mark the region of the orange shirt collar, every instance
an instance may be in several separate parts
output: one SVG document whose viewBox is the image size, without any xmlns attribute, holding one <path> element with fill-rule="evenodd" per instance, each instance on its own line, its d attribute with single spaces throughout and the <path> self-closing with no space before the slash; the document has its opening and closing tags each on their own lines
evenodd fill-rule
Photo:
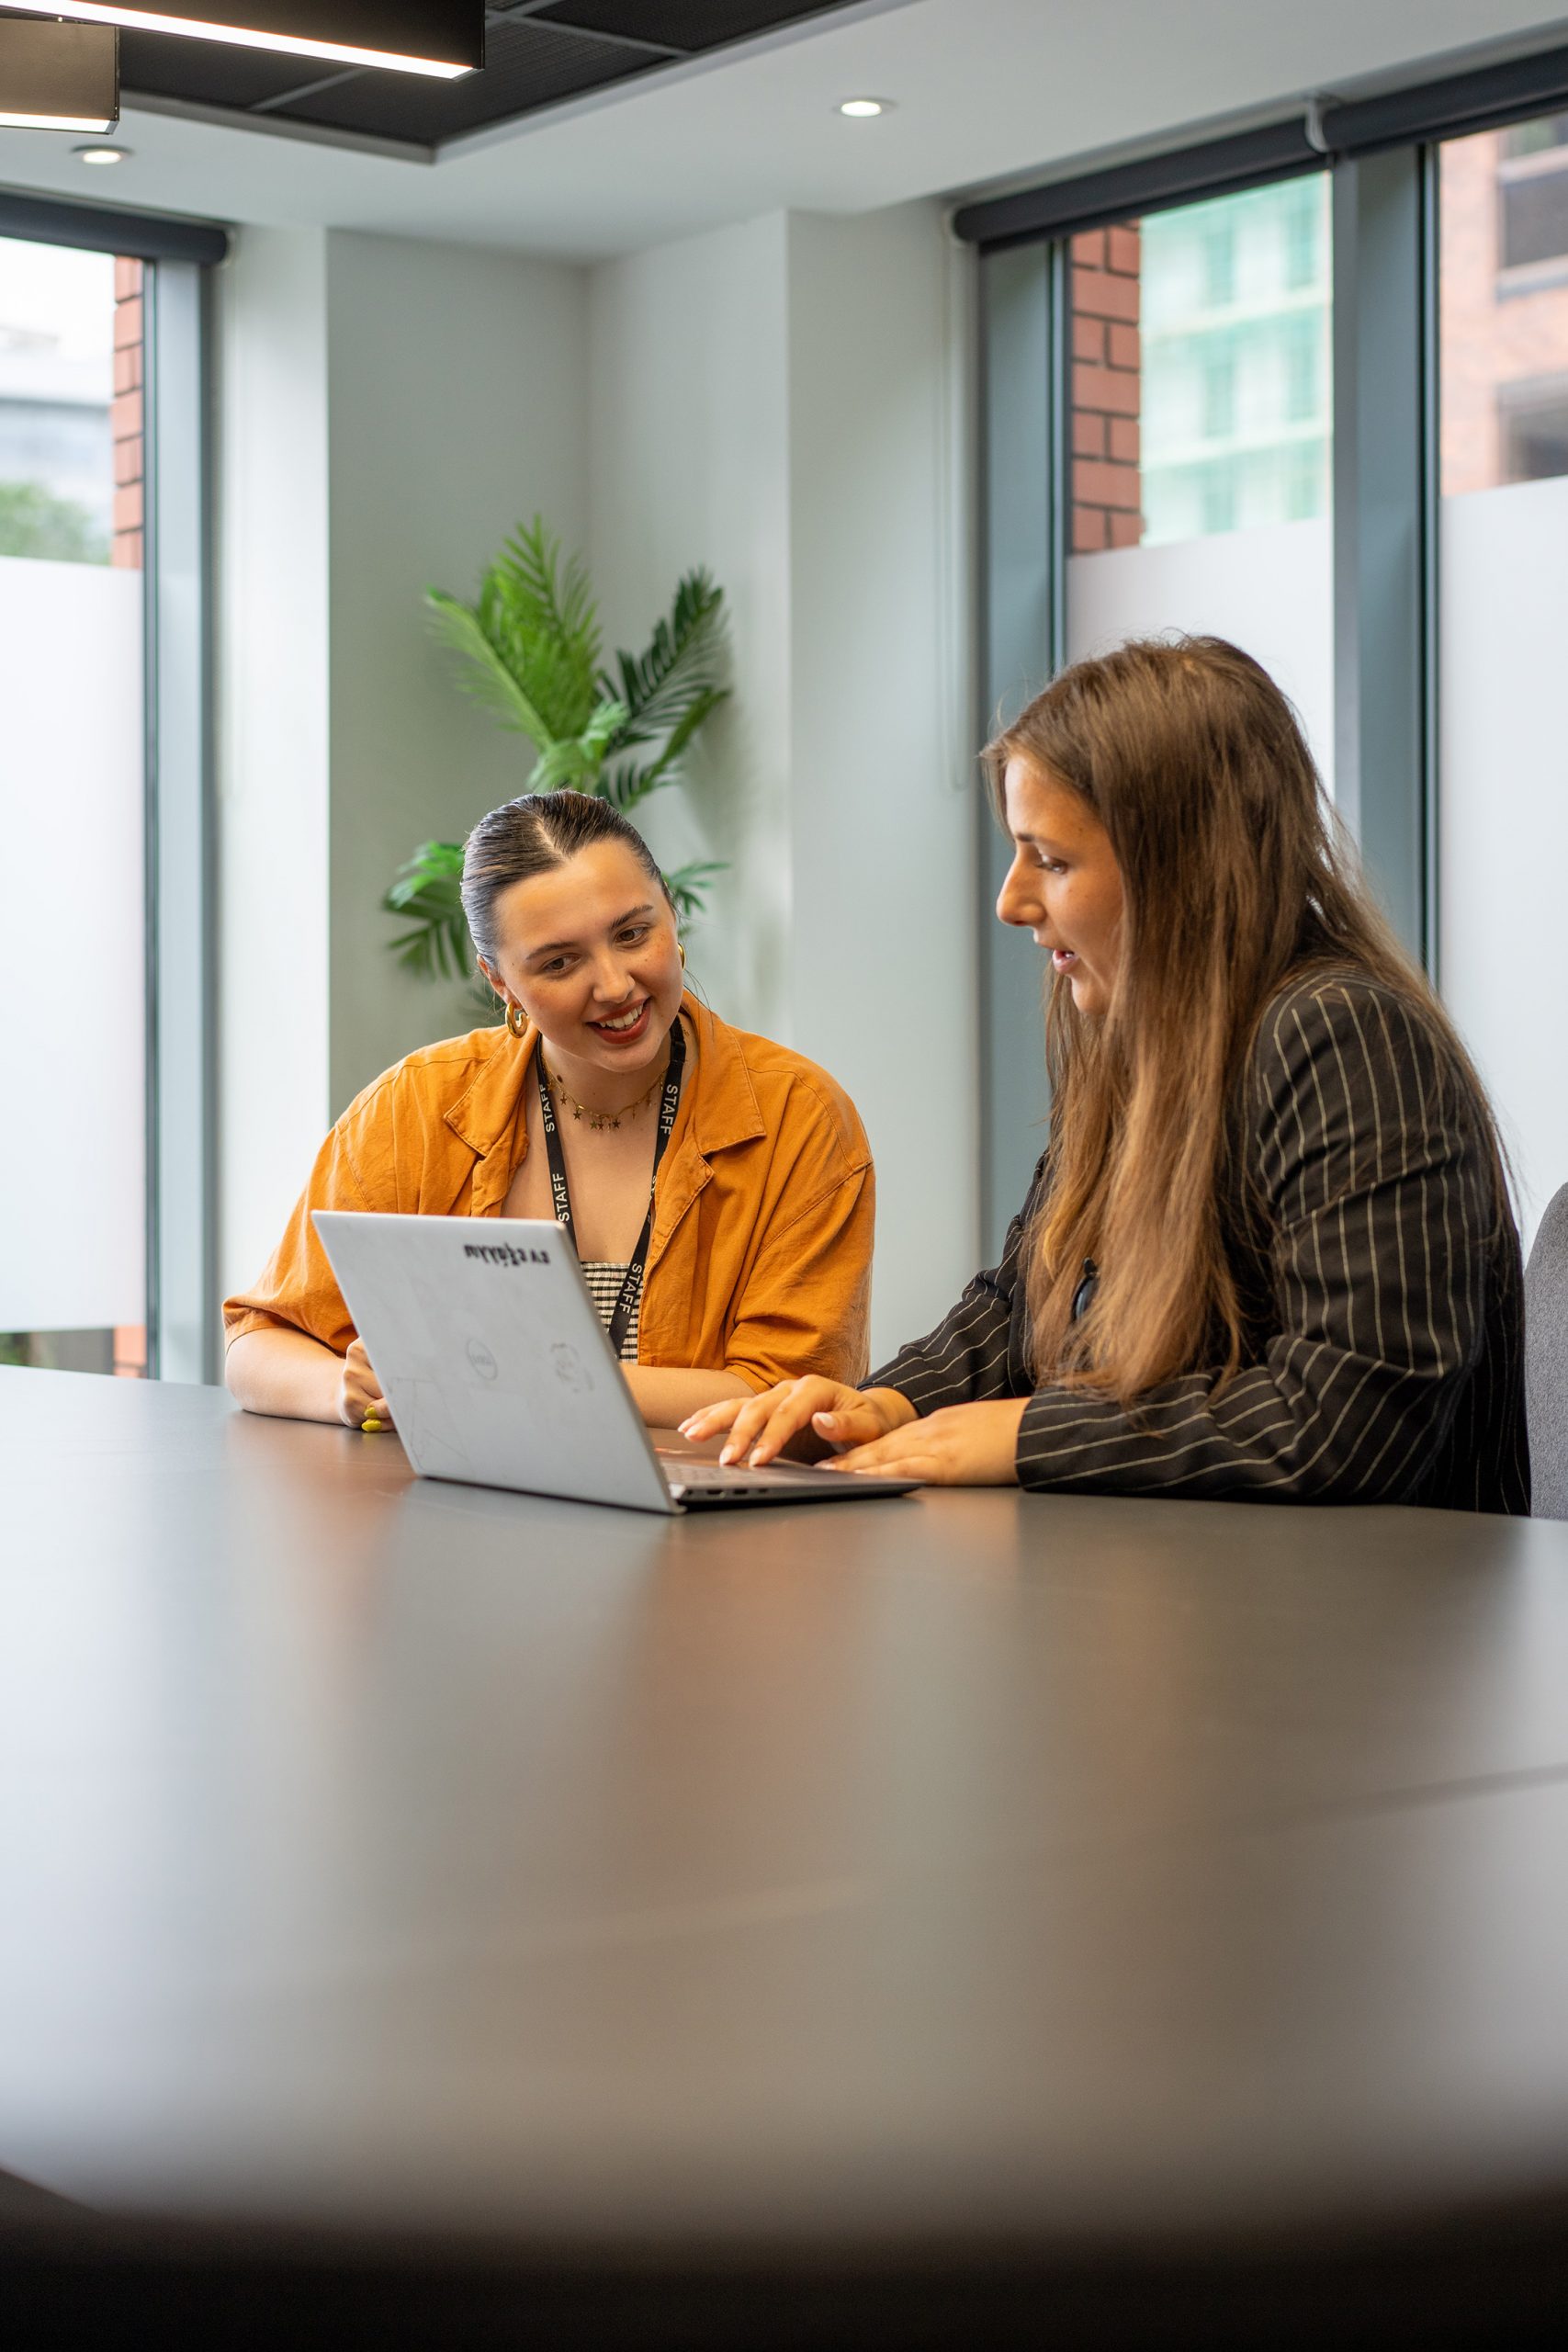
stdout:
<svg viewBox="0 0 1568 2352">
<path fill-rule="evenodd" d="M 701 1157 L 762 1136 L 766 1129 L 750 1076 L 732 1033 L 688 992 L 682 1006 L 696 1035 L 697 1051 L 676 1137 L 685 1129 Z M 530 1026 L 525 1036 L 489 1057 L 465 1091 L 444 1112 L 445 1124 L 483 1162 L 492 1162 L 500 1149 L 506 1167 L 501 1188 L 503 1195 L 513 1170 L 513 1140 L 523 1086 L 531 1071 L 539 1032 Z M 481 1186 L 476 1172 L 476 1211 L 481 1214 L 493 1185 Z M 517 1135 L 517 1158 L 526 1149 L 525 1128 Z"/>
</svg>

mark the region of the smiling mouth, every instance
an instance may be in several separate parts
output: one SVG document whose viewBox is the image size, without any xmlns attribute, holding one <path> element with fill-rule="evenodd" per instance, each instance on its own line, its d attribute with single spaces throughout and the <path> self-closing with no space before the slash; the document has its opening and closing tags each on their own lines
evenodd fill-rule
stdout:
<svg viewBox="0 0 1568 2352">
<path fill-rule="evenodd" d="M 631 1036 L 637 1033 L 649 1009 L 650 1000 L 643 1000 L 638 1005 L 625 1014 L 606 1020 L 588 1023 L 588 1025 L 605 1037 L 620 1039 Z"/>
<path fill-rule="evenodd" d="M 1068 949 L 1059 948 L 1053 951 L 1053 963 L 1055 969 L 1064 971 L 1075 967 L 1077 962 L 1077 952 Z"/>
</svg>

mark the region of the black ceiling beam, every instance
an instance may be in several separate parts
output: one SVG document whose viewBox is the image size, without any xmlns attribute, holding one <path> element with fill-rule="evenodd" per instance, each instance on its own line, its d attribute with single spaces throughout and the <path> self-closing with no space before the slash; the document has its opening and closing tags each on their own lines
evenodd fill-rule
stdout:
<svg viewBox="0 0 1568 2352">
<path fill-rule="evenodd" d="M 1300 119 L 1173 151 L 1141 162 L 1110 167 L 959 208 L 952 225 L 959 239 L 994 249 L 1076 232 L 1204 198 L 1224 195 L 1295 173 L 1321 167 L 1325 158 L 1311 143 Z"/>
<path fill-rule="evenodd" d="M 1346 154 L 1367 153 L 1414 141 L 1452 137 L 1495 127 L 1568 106 L 1568 48 L 1560 48 L 1422 84 L 1375 97 L 1345 102 L 1325 101 L 1320 114 L 1324 137 L 1328 148 Z"/>
</svg>

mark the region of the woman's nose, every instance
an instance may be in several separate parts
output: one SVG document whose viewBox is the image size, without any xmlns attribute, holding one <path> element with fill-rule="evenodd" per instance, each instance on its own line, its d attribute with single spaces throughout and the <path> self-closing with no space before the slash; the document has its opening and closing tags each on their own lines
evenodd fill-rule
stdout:
<svg viewBox="0 0 1568 2352">
<path fill-rule="evenodd" d="M 605 955 L 597 961 L 594 971 L 594 994 L 602 1001 L 613 1004 L 621 1002 L 630 991 L 630 978 L 625 967 L 615 957 Z"/>
<path fill-rule="evenodd" d="M 1018 927 L 1037 928 L 1043 914 L 1037 892 L 1031 888 L 1019 862 L 1015 860 L 1005 878 L 996 904 L 996 911 L 999 922 Z"/>
</svg>

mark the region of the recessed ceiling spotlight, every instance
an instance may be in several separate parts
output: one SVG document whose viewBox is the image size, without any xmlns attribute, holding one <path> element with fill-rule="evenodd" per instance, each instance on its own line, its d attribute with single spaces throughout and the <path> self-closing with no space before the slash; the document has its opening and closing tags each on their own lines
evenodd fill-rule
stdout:
<svg viewBox="0 0 1568 2352">
<path fill-rule="evenodd" d="M 842 116 L 857 119 L 874 118 L 892 110 L 893 101 L 863 96 L 848 98 L 839 105 L 838 110 Z"/>
<path fill-rule="evenodd" d="M 131 151 L 120 147 L 97 144 L 88 144 L 74 148 L 72 152 L 84 164 L 100 167 L 111 166 L 130 159 Z"/>
</svg>

